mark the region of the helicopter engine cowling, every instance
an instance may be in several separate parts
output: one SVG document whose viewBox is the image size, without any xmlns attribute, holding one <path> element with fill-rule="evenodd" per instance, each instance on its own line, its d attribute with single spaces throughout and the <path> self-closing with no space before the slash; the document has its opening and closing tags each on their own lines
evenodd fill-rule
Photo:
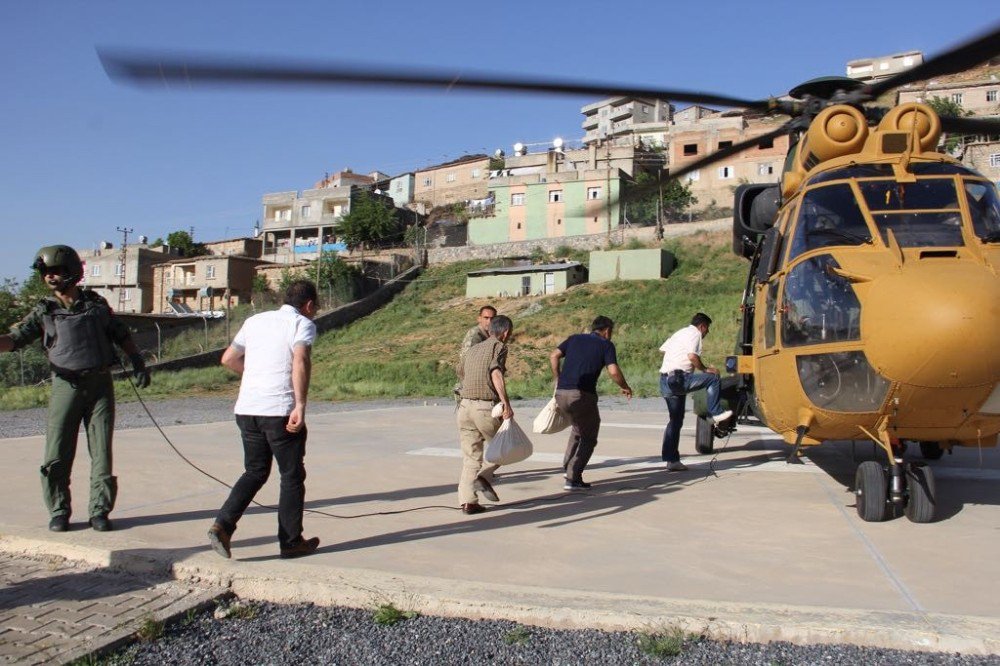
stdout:
<svg viewBox="0 0 1000 666">
<path fill-rule="evenodd" d="M 869 132 L 867 122 L 863 113 L 854 107 L 840 104 L 828 107 L 819 113 L 811 123 L 802 143 L 798 156 L 798 160 L 803 171 L 808 171 L 823 161 L 857 152 L 862 149 Z"/>
<path fill-rule="evenodd" d="M 884 116 L 879 125 L 879 132 L 902 132 L 909 133 L 914 131 L 914 124 L 916 124 L 916 133 L 921 151 L 931 151 L 936 148 L 941 134 L 941 123 L 938 116 L 931 107 L 920 103 L 908 103 L 895 107 Z"/>
</svg>

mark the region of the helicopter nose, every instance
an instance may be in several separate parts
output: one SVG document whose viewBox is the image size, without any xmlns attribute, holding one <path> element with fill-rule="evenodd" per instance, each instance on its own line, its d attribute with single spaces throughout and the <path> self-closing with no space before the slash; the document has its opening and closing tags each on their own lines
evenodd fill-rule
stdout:
<svg viewBox="0 0 1000 666">
<path fill-rule="evenodd" d="M 905 265 L 899 273 L 873 279 L 862 313 L 862 331 L 869 360 L 880 374 L 891 380 L 922 387 L 950 387 L 975 386 L 996 382 L 1000 376 L 1000 346 L 996 343 L 1000 327 L 1000 281 L 982 265 L 951 260 L 948 264 L 928 264 L 931 260 L 917 260 L 915 265 Z"/>
</svg>

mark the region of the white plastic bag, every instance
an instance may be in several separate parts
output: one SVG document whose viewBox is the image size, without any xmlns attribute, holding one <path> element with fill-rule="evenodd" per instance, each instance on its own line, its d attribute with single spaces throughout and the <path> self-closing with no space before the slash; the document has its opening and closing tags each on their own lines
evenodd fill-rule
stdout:
<svg viewBox="0 0 1000 666">
<path fill-rule="evenodd" d="M 484 454 L 486 462 L 502 465 L 508 465 L 523 461 L 532 455 L 533 447 L 525 432 L 511 419 L 504 420 L 494 437 L 489 443 Z"/>
<path fill-rule="evenodd" d="M 533 432 L 537 434 L 551 434 L 559 432 L 572 425 L 572 421 L 568 415 L 560 409 L 554 397 L 553 397 L 540 412 L 533 422 Z"/>
</svg>

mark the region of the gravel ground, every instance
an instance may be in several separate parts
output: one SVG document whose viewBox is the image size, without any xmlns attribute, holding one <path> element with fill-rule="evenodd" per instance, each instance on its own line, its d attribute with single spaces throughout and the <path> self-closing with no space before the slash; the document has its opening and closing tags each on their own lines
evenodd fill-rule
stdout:
<svg viewBox="0 0 1000 666">
<path fill-rule="evenodd" d="M 471 664 L 566 664 L 606 664 L 789 665 L 864 665 L 942 664 L 966 665 L 1000 664 L 1000 658 L 866 648 L 845 645 L 799 646 L 786 643 L 748 644 L 708 641 L 692 635 L 676 642 L 667 638 L 660 643 L 661 651 L 651 649 L 641 633 L 555 630 L 527 626 L 505 621 L 478 621 L 420 616 L 388 626 L 375 623 L 372 611 L 308 605 L 280 605 L 265 603 L 246 605 L 251 617 L 215 619 L 210 611 L 182 621 L 168 629 L 160 640 L 132 645 L 108 660 L 112 663 L 146 664 L 155 666 L 217 664 L 396 664 L 419 665 Z"/>
<path fill-rule="evenodd" d="M 372 611 L 308 605 L 251 604 L 252 619 L 215 619 L 210 612 L 176 623 L 157 641 L 135 644 L 102 663 L 170 665 L 175 664 L 275 664 L 308 663 L 371 664 L 658 664 L 751 665 L 846 664 L 882 665 L 913 664 L 1000 665 L 1000 658 L 876 649 L 843 645 L 797 646 L 785 643 L 741 644 L 687 638 L 678 656 L 657 656 L 642 648 L 640 634 L 616 632 L 552 630 L 499 621 L 474 621 L 420 616 L 389 627 L 374 623 Z M 149 403 L 150 412 L 162 426 L 232 420 L 232 398 L 200 398 L 196 400 L 161 400 Z M 0 438 L 42 435 L 45 431 L 46 409 L 0 411 Z M 409 405 L 449 405 L 447 398 L 379 400 L 350 403 L 311 402 L 308 413 L 316 414 Z M 149 417 L 138 402 L 124 402 L 117 406 L 116 429 L 150 427 Z M 644 412 L 665 412 L 662 400 L 604 397 L 600 404 Z M 516 401 L 513 408 L 531 410 L 532 416 L 546 399 Z M 665 640 L 662 645 L 668 652 L 674 641 Z"/>
</svg>

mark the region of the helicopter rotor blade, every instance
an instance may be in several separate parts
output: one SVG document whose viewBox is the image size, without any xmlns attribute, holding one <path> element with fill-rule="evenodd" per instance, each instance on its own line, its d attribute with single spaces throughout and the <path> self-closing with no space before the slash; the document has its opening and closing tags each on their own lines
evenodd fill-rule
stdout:
<svg viewBox="0 0 1000 666">
<path fill-rule="evenodd" d="M 721 149 L 702 158 L 694 161 L 677 170 L 671 170 L 668 176 L 668 180 L 676 179 L 710 165 L 754 147 L 785 134 L 792 130 L 796 122 L 792 120 L 769 132 L 735 144 L 729 147 Z"/>
<path fill-rule="evenodd" d="M 98 55 L 111 80 L 139 85 L 163 84 L 252 86 L 257 85 L 281 85 L 311 87 L 342 86 L 401 87 L 508 91 L 606 97 L 613 96 L 629 96 L 768 111 L 782 108 L 778 100 L 750 100 L 705 92 L 633 87 L 610 84 L 597 84 L 555 79 L 529 78 L 512 78 L 483 74 L 467 75 L 428 69 L 388 68 L 300 63 L 243 63 L 230 59 L 189 56 L 166 57 L 128 53 L 114 53 L 98 49 Z"/>
<path fill-rule="evenodd" d="M 1000 53 L 1000 23 L 982 35 L 935 56 L 908 70 L 860 89 L 867 99 L 874 99 L 888 91 L 907 84 L 932 78 L 938 76 L 961 72 L 981 63 Z"/>
<path fill-rule="evenodd" d="M 1000 119 L 994 118 L 978 118 L 946 116 L 940 116 L 942 130 L 946 132 L 957 134 L 971 134 L 994 135 L 1000 134 Z"/>
</svg>

